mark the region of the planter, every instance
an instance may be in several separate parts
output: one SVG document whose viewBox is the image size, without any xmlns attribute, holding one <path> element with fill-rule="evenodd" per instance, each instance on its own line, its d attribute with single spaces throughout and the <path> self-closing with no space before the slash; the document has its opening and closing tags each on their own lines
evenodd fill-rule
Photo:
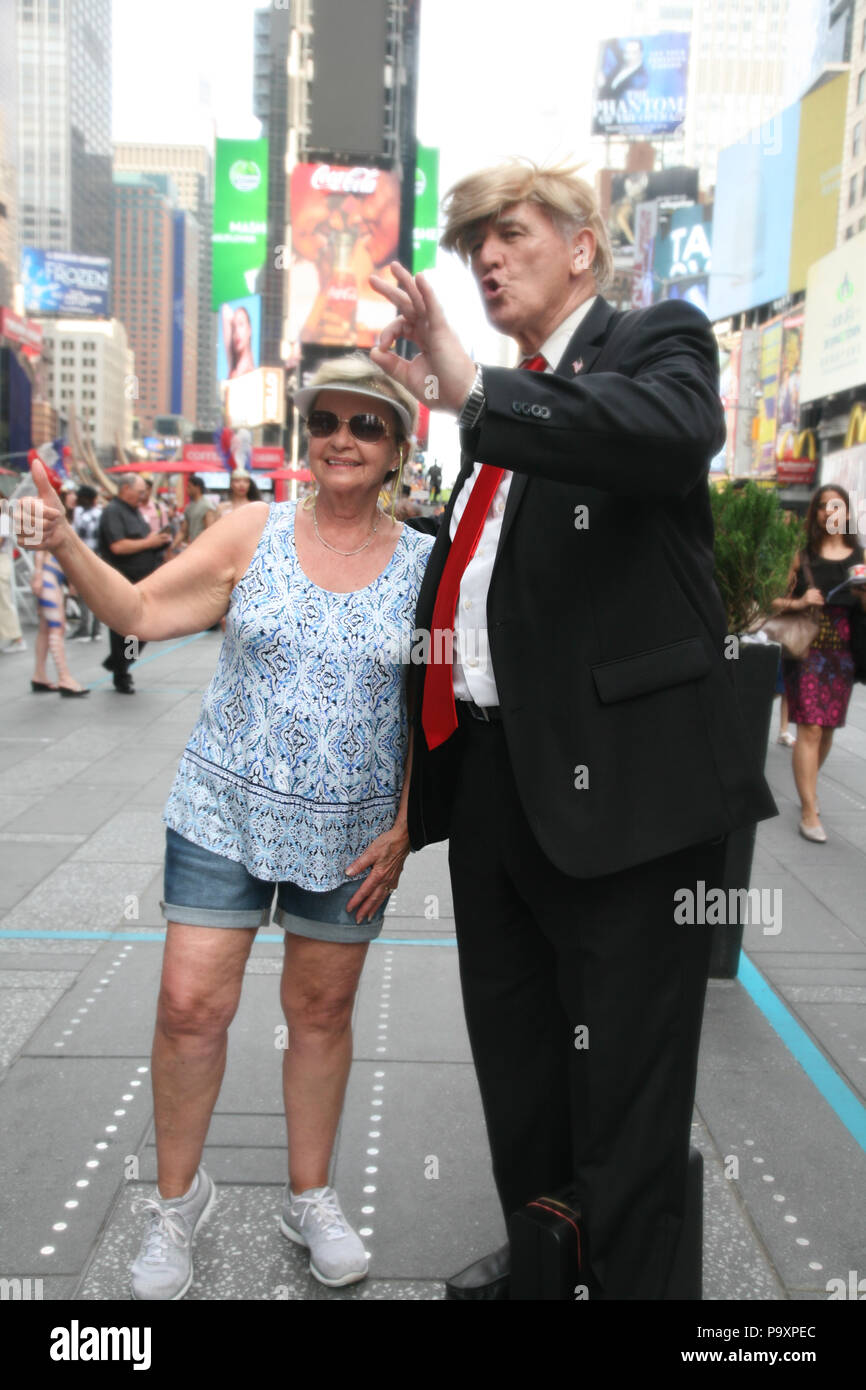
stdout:
<svg viewBox="0 0 866 1390">
<path fill-rule="evenodd" d="M 748 748 L 756 770 L 763 774 L 768 744 L 780 649 L 777 643 L 750 643 L 741 641 L 738 659 L 735 664 L 737 693 L 748 742 Z M 734 830 L 727 838 L 722 887 L 727 897 L 728 889 L 749 888 L 756 831 L 754 824 Z M 713 926 L 713 933 L 709 974 L 711 978 L 736 978 L 743 935 L 743 922 Z"/>
</svg>

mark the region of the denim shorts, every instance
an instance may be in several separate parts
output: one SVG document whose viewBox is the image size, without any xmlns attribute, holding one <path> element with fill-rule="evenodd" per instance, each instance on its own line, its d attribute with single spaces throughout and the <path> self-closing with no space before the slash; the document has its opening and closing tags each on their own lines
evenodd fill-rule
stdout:
<svg viewBox="0 0 866 1390">
<path fill-rule="evenodd" d="M 288 882 L 276 883 L 253 877 L 242 864 L 198 846 L 167 827 L 163 901 L 160 905 L 165 919 L 179 923 L 212 927 L 255 928 L 269 924 L 275 888 L 277 901 L 273 921 L 288 933 L 323 941 L 346 943 L 371 941 L 381 933 L 387 900 L 374 919 L 357 924 L 354 913 L 346 912 L 346 905 L 364 880 L 360 878 L 329 891 L 313 892 Z"/>
</svg>

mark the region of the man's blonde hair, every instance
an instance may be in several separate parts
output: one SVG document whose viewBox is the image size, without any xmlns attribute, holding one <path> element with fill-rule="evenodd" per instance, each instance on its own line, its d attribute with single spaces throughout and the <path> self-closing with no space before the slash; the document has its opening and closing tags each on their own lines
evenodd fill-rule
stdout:
<svg viewBox="0 0 866 1390">
<path fill-rule="evenodd" d="M 521 157 L 463 178 L 451 188 L 442 201 L 447 223 L 440 244 L 446 249 L 455 251 L 467 263 L 472 235 L 481 223 L 500 217 L 508 207 L 521 202 L 534 202 L 546 211 L 565 238 L 586 227 L 595 235 L 596 251 L 592 267 L 598 289 L 602 290 L 612 281 L 614 270 L 611 247 L 594 188 L 577 174 L 582 165 L 561 164 L 542 166 Z"/>
</svg>

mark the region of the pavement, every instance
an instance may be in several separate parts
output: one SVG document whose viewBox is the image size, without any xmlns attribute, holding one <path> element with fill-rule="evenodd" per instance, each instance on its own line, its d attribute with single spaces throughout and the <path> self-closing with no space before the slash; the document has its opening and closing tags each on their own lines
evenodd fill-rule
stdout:
<svg viewBox="0 0 866 1390">
<path fill-rule="evenodd" d="M 30 694 L 33 631 L 26 630 L 29 653 L 0 659 L 0 1187 L 0 1274 L 49 1301 L 128 1299 L 127 1268 L 137 1249 L 141 1221 L 130 1213 L 133 1197 L 149 1193 L 156 1174 L 148 1059 L 161 955 L 162 808 L 222 640 L 214 633 L 149 646 L 135 668 L 136 697 L 117 696 L 100 665 L 107 643 L 69 645 L 72 670 L 92 691 L 85 701 Z M 711 1301 L 823 1300 L 866 1275 L 866 689 L 856 686 L 847 726 L 838 732 L 819 787 L 828 844 L 814 847 L 799 837 L 789 751 L 771 742 L 766 768 L 781 814 L 759 828 L 752 886 L 767 890 L 763 922 L 747 926 L 740 978 L 709 984 L 692 1136 L 705 1158 L 704 1299 Z M 304 1251 L 279 1235 L 278 1216 L 287 1167 L 280 1087 L 279 934 L 261 929 L 249 961 L 241 1005 L 231 1029 L 227 1070 L 203 1158 L 219 1189 L 214 1215 L 198 1236 L 191 1300 L 441 1300 L 446 1276 L 503 1242 L 504 1228 L 493 1189 L 480 1104 L 461 1008 L 446 848 L 439 844 L 410 857 L 380 939 L 370 949 L 354 1012 L 354 1062 L 336 1148 L 334 1180 L 347 1214 L 362 1232 L 372 1258 L 369 1280 L 344 1290 L 327 1290 L 309 1275 Z"/>
</svg>

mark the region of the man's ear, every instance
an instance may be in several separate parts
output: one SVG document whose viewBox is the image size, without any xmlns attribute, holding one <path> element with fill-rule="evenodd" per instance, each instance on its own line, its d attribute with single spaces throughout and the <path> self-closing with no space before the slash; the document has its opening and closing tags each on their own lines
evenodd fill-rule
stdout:
<svg viewBox="0 0 866 1390">
<path fill-rule="evenodd" d="M 596 248 L 596 239 L 590 228 L 584 228 L 574 237 L 573 255 L 572 264 L 575 271 L 580 273 L 591 268 L 595 258 Z"/>
</svg>

